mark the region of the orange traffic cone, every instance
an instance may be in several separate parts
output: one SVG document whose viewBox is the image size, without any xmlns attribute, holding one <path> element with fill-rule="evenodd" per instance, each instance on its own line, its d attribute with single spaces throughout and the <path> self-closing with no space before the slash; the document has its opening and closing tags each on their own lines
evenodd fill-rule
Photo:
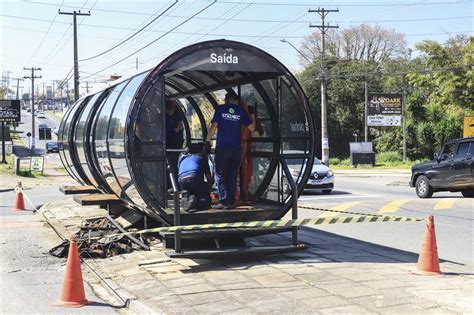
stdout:
<svg viewBox="0 0 474 315">
<path fill-rule="evenodd" d="M 417 267 L 419 274 L 428 275 L 437 275 L 442 274 L 440 270 L 436 239 L 434 223 L 434 219 L 433 216 L 429 216 L 424 236 L 424 240 L 419 257 Z"/>
<path fill-rule="evenodd" d="M 22 190 L 22 186 L 21 182 L 18 182 L 16 189 L 16 194 L 15 201 L 13 206 L 13 210 L 16 211 L 23 211 L 28 210 L 25 208 L 24 199 L 24 198 Z"/>
<path fill-rule="evenodd" d="M 82 276 L 81 270 L 79 253 L 77 245 L 74 240 L 70 242 L 69 252 L 67 262 L 65 275 L 62 289 L 61 293 L 60 300 L 53 303 L 53 305 L 67 307 L 79 307 L 92 303 L 85 298 L 85 295 Z"/>
</svg>

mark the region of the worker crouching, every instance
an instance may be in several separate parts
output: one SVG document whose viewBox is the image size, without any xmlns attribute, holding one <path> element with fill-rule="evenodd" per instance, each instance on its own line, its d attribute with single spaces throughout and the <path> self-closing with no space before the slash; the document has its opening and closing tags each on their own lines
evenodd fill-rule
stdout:
<svg viewBox="0 0 474 315">
<path fill-rule="evenodd" d="M 195 144 L 190 144 L 188 153 L 180 157 L 178 164 L 178 181 L 182 189 L 188 192 L 189 198 L 189 204 L 186 210 L 202 210 L 210 208 L 211 204 L 210 190 L 213 184 L 213 178 L 210 171 L 208 157 L 208 151 L 206 146 L 202 143 Z M 203 179 L 206 178 L 207 182 Z"/>
</svg>

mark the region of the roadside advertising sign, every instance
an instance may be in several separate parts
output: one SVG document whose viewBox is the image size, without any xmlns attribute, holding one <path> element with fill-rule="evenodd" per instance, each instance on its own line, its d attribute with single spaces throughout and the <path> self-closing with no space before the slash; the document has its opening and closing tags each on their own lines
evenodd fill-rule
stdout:
<svg viewBox="0 0 474 315">
<path fill-rule="evenodd" d="M 464 118 L 464 122 L 463 137 L 473 137 L 474 135 L 474 116 L 465 116 Z"/>
<path fill-rule="evenodd" d="M 21 117 L 20 116 L 21 112 L 20 105 L 20 100 L 0 100 L 0 122 L 17 122 L 21 121 Z"/>
<path fill-rule="evenodd" d="M 43 173 L 44 163 L 44 158 L 41 156 L 32 156 L 30 162 L 30 171 L 39 172 Z"/>
<path fill-rule="evenodd" d="M 367 122 L 368 126 L 401 126 L 402 106 L 402 96 L 398 94 L 376 93 L 378 94 L 369 94 L 368 113 Z"/>
</svg>

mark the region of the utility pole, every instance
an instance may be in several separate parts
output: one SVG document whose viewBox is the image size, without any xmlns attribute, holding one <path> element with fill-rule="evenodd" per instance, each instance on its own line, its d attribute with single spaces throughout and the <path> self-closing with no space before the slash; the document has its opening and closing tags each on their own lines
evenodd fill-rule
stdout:
<svg viewBox="0 0 474 315">
<path fill-rule="evenodd" d="M 136 59 L 136 70 L 138 70 L 138 56 Z"/>
<path fill-rule="evenodd" d="M 403 145 L 403 161 L 405 162 L 407 159 L 407 148 L 406 135 L 407 131 L 406 124 L 406 107 L 405 103 L 406 97 L 406 91 L 405 80 L 403 80 L 402 102 L 402 133 L 403 137 L 402 141 Z"/>
<path fill-rule="evenodd" d="M 366 74 L 364 77 L 365 101 L 364 108 L 364 141 L 367 142 L 368 142 L 368 123 L 367 119 L 368 111 L 368 79 Z"/>
<path fill-rule="evenodd" d="M 13 80 L 17 80 L 17 83 L 15 87 L 16 87 L 16 98 L 17 100 L 21 99 L 19 97 L 19 89 L 20 87 L 19 82 L 25 80 L 22 78 L 12 78 Z"/>
<path fill-rule="evenodd" d="M 9 87 L 10 77 L 10 73 L 12 73 L 12 71 L 5 71 L 3 72 L 7 74 L 5 76 L 4 74 L 4 79 L 6 91 L 6 98 L 9 99 Z"/>
<path fill-rule="evenodd" d="M 89 94 L 89 85 L 90 81 L 86 81 L 84 82 L 86 86 L 85 85 L 86 93 L 87 94 Z"/>
<path fill-rule="evenodd" d="M 81 13 L 79 9 L 79 11 L 67 12 L 61 12 L 59 9 L 58 12 L 61 15 L 72 15 L 73 17 L 73 22 L 74 44 L 74 49 L 73 47 L 74 53 L 74 99 L 76 102 L 79 98 L 79 73 L 78 58 L 77 37 L 77 16 L 91 16 L 90 11 L 87 13 Z"/>
<path fill-rule="evenodd" d="M 34 153 L 35 147 L 35 126 L 34 121 L 35 123 L 34 108 L 34 90 L 35 92 L 34 83 L 34 79 L 37 78 L 42 78 L 42 76 L 35 76 L 35 71 L 39 71 L 43 69 L 34 67 L 28 68 L 24 67 L 23 69 L 26 70 L 30 70 L 31 72 L 31 76 L 24 76 L 25 79 L 31 79 L 32 84 L 31 89 L 31 109 L 32 123 L 32 127 L 31 148 L 30 148 L 32 153 Z"/>
<path fill-rule="evenodd" d="M 329 13 L 334 12 L 339 12 L 338 9 L 327 10 L 323 8 L 315 9 L 309 9 L 308 12 L 313 13 L 315 12 L 319 14 L 321 18 L 321 25 L 316 25 L 310 24 L 310 27 L 316 27 L 320 30 L 321 34 L 320 66 L 321 95 L 321 130 L 322 152 L 322 161 L 325 165 L 329 165 L 329 142 L 328 138 L 327 117 L 327 108 L 326 87 L 326 83 L 325 64 L 324 60 L 325 56 L 325 37 L 327 29 L 334 28 L 338 28 L 338 26 L 331 26 L 325 23 L 325 18 Z"/>
</svg>

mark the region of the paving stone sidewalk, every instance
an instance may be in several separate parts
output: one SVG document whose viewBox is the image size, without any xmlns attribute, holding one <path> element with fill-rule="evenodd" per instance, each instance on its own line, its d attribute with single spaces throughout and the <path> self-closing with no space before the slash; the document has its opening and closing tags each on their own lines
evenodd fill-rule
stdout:
<svg viewBox="0 0 474 315">
<path fill-rule="evenodd" d="M 392 314 L 396 313 L 425 314 L 472 314 L 474 309 L 474 271 L 472 266 L 464 266 L 449 262 L 441 262 L 441 268 L 445 276 L 420 276 L 412 273 L 416 268 L 417 255 L 348 238 L 304 227 L 299 234 L 300 239 L 308 246 L 308 250 L 256 259 L 202 260 L 180 259 L 169 259 L 160 244 L 153 245 L 151 251 L 139 251 L 104 259 L 88 259 L 87 261 L 122 297 L 132 299 L 129 312 L 139 314 L 253 314 L 257 313 L 300 314 Z M 107 212 L 96 207 L 78 207 L 70 197 L 44 205 L 41 212 L 58 233 L 67 236 L 75 232 L 83 219 L 104 216 Z M 284 233 L 275 235 L 255 238 L 251 241 L 253 245 L 290 244 L 290 234 Z M 86 272 L 84 278 L 94 283 L 94 278 Z"/>
</svg>

